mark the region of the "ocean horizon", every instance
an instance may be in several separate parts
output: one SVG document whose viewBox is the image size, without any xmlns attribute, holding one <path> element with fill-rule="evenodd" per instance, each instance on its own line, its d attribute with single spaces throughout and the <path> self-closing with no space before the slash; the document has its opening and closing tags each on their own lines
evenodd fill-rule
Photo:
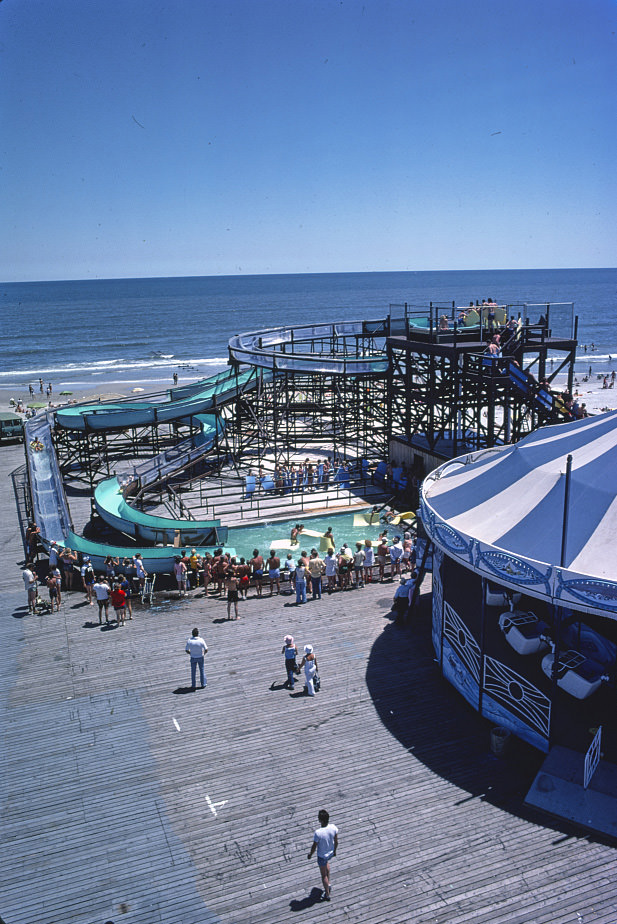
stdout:
<svg viewBox="0 0 617 924">
<path fill-rule="evenodd" d="M 0 340 L 0 387 L 26 397 L 29 383 L 52 382 L 55 392 L 84 388 L 107 391 L 131 384 L 168 388 L 175 372 L 182 384 L 220 371 L 227 365 L 229 338 L 244 331 L 353 318 L 377 318 L 387 315 L 390 305 L 407 304 L 421 309 L 432 303 L 466 305 L 472 300 L 493 298 L 503 304 L 553 305 L 572 302 L 579 318 L 580 370 L 587 361 L 599 369 L 617 355 L 617 269 L 469 270 L 238 275 L 39 281 L 1 284 L 3 325 Z"/>
</svg>

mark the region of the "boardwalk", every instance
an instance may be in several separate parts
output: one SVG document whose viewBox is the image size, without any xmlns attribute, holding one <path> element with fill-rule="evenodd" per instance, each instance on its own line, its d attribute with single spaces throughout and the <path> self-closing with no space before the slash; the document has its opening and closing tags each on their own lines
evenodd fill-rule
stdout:
<svg viewBox="0 0 617 924">
<path fill-rule="evenodd" d="M 151 609 L 139 608 L 125 629 L 102 629 L 79 593 L 69 596 L 58 616 L 30 617 L 23 606 L 15 509 L 6 473 L 21 461 L 19 450 L 2 449 L 3 553 L 8 576 L 1 621 L 2 836 L 0 918 L 7 924 L 274 924 L 321 920 L 359 924 L 570 924 L 614 924 L 617 908 L 615 847 L 555 824 L 523 807 L 522 799 L 542 758 L 524 745 L 514 745 L 505 760 L 489 754 L 489 728 L 440 677 L 433 662 L 426 604 L 410 628 L 398 628 L 387 617 L 393 586 L 379 584 L 292 608 L 287 597 L 247 601 L 237 622 L 227 622 L 224 603 L 195 595 L 183 601 L 161 596 Z M 283 690 L 282 639 L 287 631 L 315 645 L 323 680 L 323 690 L 313 700 Z M 318 808 L 327 807 L 340 830 L 340 853 L 333 863 L 333 900 L 328 906 L 319 902 L 317 863 L 306 859 Z M 211 646 L 206 661 L 209 688 L 190 693 L 185 639 L 195 624 Z"/>
</svg>

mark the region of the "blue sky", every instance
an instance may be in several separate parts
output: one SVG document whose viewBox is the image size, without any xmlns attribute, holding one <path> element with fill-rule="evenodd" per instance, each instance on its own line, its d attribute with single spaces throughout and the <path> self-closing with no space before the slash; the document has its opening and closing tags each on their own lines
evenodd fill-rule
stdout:
<svg viewBox="0 0 617 924">
<path fill-rule="evenodd" d="M 308 272 L 611 266 L 615 263 L 617 7 L 613 0 L 495 0 L 470 3 L 456 0 L 153 0 L 5 0 L 0 5 L 0 280 Z"/>
</svg>

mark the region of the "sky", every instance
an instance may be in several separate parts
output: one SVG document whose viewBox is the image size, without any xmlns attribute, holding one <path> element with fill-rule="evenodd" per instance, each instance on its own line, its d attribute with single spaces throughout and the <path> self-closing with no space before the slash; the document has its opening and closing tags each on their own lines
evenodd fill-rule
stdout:
<svg viewBox="0 0 617 924">
<path fill-rule="evenodd" d="M 217 0 L 6 0 L 0 3 L 0 277 L 3 281 L 237 274 L 614 266 L 616 253 L 617 5 L 613 0 Z"/>
</svg>

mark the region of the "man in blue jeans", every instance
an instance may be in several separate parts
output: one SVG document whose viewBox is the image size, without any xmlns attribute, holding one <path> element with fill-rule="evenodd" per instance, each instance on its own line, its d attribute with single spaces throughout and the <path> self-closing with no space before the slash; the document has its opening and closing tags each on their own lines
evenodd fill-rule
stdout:
<svg viewBox="0 0 617 924">
<path fill-rule="evenodd" d="M 191 671 L 191 686 L 194 691 L 196 687 L 196 670 L 199 665 L 201 688 L 205 688 L 207 682 L 204 669 L 204 658 L 208 650 L 208 647 L 203 639 L 199 635 L 199 629 L 195 627 L 192 631 L 192 635 L 187 641 L 185 651 L 190 655 Z"/>
</svg>

